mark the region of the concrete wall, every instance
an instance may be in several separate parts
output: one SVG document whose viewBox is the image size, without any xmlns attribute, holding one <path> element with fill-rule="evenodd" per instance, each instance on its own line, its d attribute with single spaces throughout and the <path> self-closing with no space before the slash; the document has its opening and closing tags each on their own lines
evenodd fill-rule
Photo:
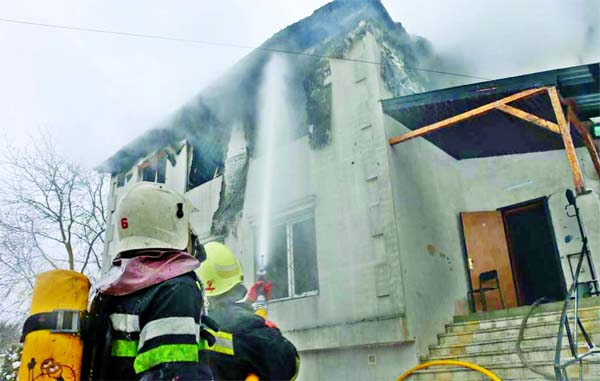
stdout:
<svg viewBox="0 0 600 381">
<path fill-rule="evenodd" d="M 300 380 L 358 379 L 381 380 L 393 379 L 418 361 L 414 346 L 405 343 L 413 341 L 405 322 L 405 301 L 389 166 L 387 158 L 387 141 L 378 100 L 386 97 L 379 76 L 379 66 L 331 60 L 332 111 L 331 143 L 322 149 L 311 150 L 306 137 L 280 148 L 277 154 L 276 178 L 278 183 L 273 202 L 275 219 L 296 213 L 314 212 L 318 261 L 319 293 L 315 296 L 271 302 L 269 314 L 298 348 L 303 359 Z M 262 190 L 261 157 L 250 160 L 248 180 L 243 217 L 235 237 L 227 237 L 225 242 L 241 246 L 239 252 L 246 270 L 254 268 L 253 247 L 258 211 L 258 196 Z M 368 60 L 379 60 L 379 51 L 373 38 L 368 34 L 364 40 L 356 41 L 348 53 L 349 57 Z M 375 354 L 377 364 L 367 365 L 368 354 Z"/>
<path fill-rule="evenodd" d="M 182 194 L 186 191 L 188 176 L 188 146 L 182 142 L 183 146 L 180 152 L 176 157 L 176 161 L 174 166 L 167 160 L 165 179 L 165 185 L 169 188 L 181 194 Z"/>
<path fill-rule="evenodd" d="M 466 312 L 467 278 L 464 262 L 460 224 L 458 213 L 465 208 L 462 184 L 458 161 L 424 139 L 415 139 L 389 148 L 389 153 L 393 183 L 395 208 L 398 223 L 397 227 L 400 238 L 404 283 L 406 291 L 408 324 L 410 333 L 416 337 L 419 353 L 425 353 L 429 345 L 434 344 L 445 323 L 450 322 L 453 315 Z M 389 136 L 397 136 L 409 130 L 390 117 L 385 116 L 386 128 Z"/>
<path fill-rule="evenodd" d="M 406 364 L 414 363 L 415 344 L 408 343 L 387 346 L 365 347 L 352 348 L 332 351 L 310 352 L 302 353 L 302 359 L 300 379 L 305 380 L 324 380 L 389 381 L 397 379 L 402 373 L 410 368 Z"/>
<path fill-rule="evenodd" d="M 188 191 L 185 195 L 195 208 L 190 217 L 190 222 L 196 234 L 201 241 L 204 241 L 210 238 L 211 234 L 212 219 L 214 212 L 218 209 L 221 188 L 223 180 L 222 175 L 214 179 Z"/>
<path fill-rule="evenodd" d="M 464 185 L 465 211 L 495 210 L 499 208 L 542 197 L 548 197 L 548 204 L 555 235 L 567 288 L 572 284 L 567 258 L 568 254 L 578 253 L 581 249 L 582 242 L 576 219 L 567 216 L 565 192 L 567 188 L 574 189 L 570 167 L 564 150 L 465 160 L 459 161 L 460 175 Z M 591 161 L 585 148 L 580 148 L 576 150 L 583 169 L 586 186 L 590 189 L 597 191 L 599 183 L 595 175 Z M 600 250 L 594 257 L 596 269 L 600 269 Z M 582 203 L 582 209 L 594 208 Z M 589 275 L 589 269 L 586 268 L 587 273 L 582 275 L 584 278 Z"/>
</svg>

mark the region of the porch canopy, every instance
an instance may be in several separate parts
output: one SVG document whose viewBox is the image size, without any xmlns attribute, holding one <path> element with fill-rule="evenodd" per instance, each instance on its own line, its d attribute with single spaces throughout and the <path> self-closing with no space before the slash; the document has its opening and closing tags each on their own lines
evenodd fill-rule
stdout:
<svg viewBox="0 0 600 381">
<path fill-rule="evenodd" d="M 413 131 L 388 139 L 392 146 L 410 139 L 422 136 L 458 160 L 465 159 L 545 151 L 565 148 L 572 171 L 576 190 L 580 193 L 584 190 L 583 179 L 574 148 L 586 145 L 600 177 L 600 161 L 595 143 L 589 132 L 592 125 L 588 118 L 600 116 L 600 63 L 591 64 L 472 84 L 395 98 L 382 101 L 383 111 Z"/>
</svg>

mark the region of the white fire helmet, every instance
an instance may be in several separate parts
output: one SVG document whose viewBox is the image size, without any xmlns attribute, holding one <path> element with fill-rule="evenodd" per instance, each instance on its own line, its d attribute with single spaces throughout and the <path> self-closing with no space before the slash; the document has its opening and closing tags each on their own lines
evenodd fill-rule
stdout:
<svg viewBox="0 0 600 381">
<path fill-rule="evenodd" d="M 133 250 L 148 249 L 168 249 L 187 250 L 190 238 L 190 225 L 189 221 L 192 208 L 190 203 L 182 196 L 176 192 L 167 188 L 162 184 L 147 182 L 141 182 L 133 185 L 123 196 L 119 202 L 116 210 L 119 242 L 119 253 Z"/>
</svg>

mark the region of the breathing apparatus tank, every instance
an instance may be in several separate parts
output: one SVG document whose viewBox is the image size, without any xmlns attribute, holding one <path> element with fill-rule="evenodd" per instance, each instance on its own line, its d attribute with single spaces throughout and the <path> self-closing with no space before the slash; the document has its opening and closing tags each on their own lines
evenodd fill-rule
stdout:
<svg viewBox="0 0 600 381">
<path fill-rule="evenodd" d="M 74 271 L 64 270 L 53 270 L 39 274 L 36 278 L 33 294 L 30 315 L 24 324 L 22 340 L 24 344 L 18 376 L 18 381 L 30 381 L 34 380 L 45 381 L 80 381 L 82 364 L 83 342 L 81 336 L 83 318 L 87 307 L 90 282 L 83 274 Z"/>
</svg>

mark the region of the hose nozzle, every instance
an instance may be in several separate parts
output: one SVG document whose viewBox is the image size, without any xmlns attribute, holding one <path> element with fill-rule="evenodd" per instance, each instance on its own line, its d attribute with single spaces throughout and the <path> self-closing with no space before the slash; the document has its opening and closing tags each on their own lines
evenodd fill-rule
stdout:
<svg viewBox="0 0 600 381">
<path fill-rule="evenodd" d="M 266 277 L 266 270 L 263 266 L 262 268 L 259 268 L 257 272 L 257 280 L 261 281 L 265 281 Z"/>
<path fill-rule="evenodd" d="M 255 313 L 265 318 L 267 314 L 267 301 L 265 289 L 266 277 L 266 270 L 263 266 L 257 270 L 257 281 L 262 281 L 263 283 L 257 290 L 257 296 L 256 301 L 251 305 L 255 311 Z"/>
</svg>

